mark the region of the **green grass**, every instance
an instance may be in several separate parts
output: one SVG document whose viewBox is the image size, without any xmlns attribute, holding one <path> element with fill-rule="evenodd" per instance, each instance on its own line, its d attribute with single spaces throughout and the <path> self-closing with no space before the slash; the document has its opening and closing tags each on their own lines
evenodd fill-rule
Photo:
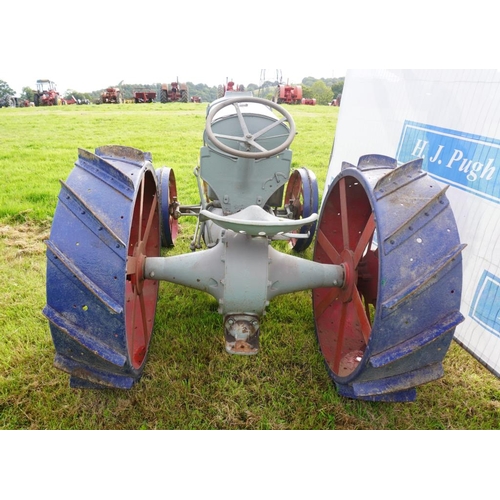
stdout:
<svg viewBox="0 0 500 500">
<path fill-rule="evenodd" d="M 154 334 L 143 378 L 131 391 L 106 390 L 86 391 L 69 389 L 68 376 L 52 367 L 54 351 L 47 322 L 41 312 L 45 302 L 45 248 L 43 242 L 48 236 L 59 190 L 59 180 L 68 177 L 80 148 L 89 149 L 108 144 L 121 144 L 152 152 L 155 169 L 167 164 L 175 170 L 180 201 L 184 204 L 198 203 L 197 189 L 192 170 L 196 166 L 204 127 L 205 105 L 141 105 L 0 109 L 0 170 L 3 176 L 0 194 L 0 268 L 3 277 L 0 289 L 0 429 L 496 429 L 500 427 L 500 382 L 454 342 L 444 362 L 445 377 L 418 389 L 417 402 L 404 404 L 371 403 L 343 399 L 338 395 L 327 374 L 315 338 L 310 292 L 302 292 L 273 299 L 262 321 L 261 352 L 255 357 L 228 356 L 224 351 L 222 325 L 214 300 L 208 295 L 168 283 L 161 283 Z M 293 144 L 293 167 L 307 166 L 316 172 L 322 193 L 335 130 L 338 108 L 299 106 L 289 108 L 296 121 L 299 133 Z M 194 223 L 183 218 L 175 253 L 187 253 Z"/>
</svg>

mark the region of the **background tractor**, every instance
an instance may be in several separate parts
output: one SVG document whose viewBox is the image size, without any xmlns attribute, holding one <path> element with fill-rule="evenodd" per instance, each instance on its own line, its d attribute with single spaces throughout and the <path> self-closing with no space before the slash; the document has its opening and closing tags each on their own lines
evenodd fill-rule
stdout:
<svg viewBox="0 0 500 500">
<path fill-rule="evenodd" d="M 226 81 L 226 85 L 219 85 L 218 87 L 217 94 L 217 98 L 220 98 L 225 96 L 226 92 L 244 92 L 245 88 L 243 84 L 236 85 L 234 81 Z"/>
<path fill-rule="evenodd" d="M 276 89 L 274 100 L 276 102 L 279 104 L 302 104 L 302 88 L 300 85 L 294 86 L 286 84 L 279 84 Z M 312 104 L 311 102 L 307 104 Z"/>
<path fill-rule="evenodd" d="M 178 81 L 167 84 L 162 84 L 160 94 L 160 99 L 162 103 L 175 102 L 180 102 L 185 103 L 189 102 L 189 93 L 188 88 L 186 83 L 179 83 Z"/>
<path fill-rule="evenodd" d="M 24 105 L 23 101 L 20 99 L 12 95 L 5 95 L 7 96 L 0 97 L 0 108 L 5 107 L 20 107 Z"/>
<path fill-rule="evenodd" d="M 34 93 L 34 102 L 35 106 L 47 106 L 58 105 L 62 103 L 62 98 L 56 89 L 56 84 L 49 80 L 37 80 L 36 85 L 37 89 Z"/>
<path fill-rule="evenodd" d="M 319 209 L 316 177 L 307 167 L 293 169 L 291 144 L 296 132 L 292 115 L 276 103 L 241 92 L 226 92 L 226 96 L 208 105 L 198 164 L 193 170 L 200 197 L 199 205 L 181 205 L 173 169 L 166 167 L 154 168 L 151 154 L 124 146 L 102 146 L 91 152 L 79 149 L 76 165 L 62 185 L 47 247 L 47 303 L 43 311 L 49 322 L 56 353 L 54 365 L 69 374 L 72 388 L 131 388 L 142 377 L 152 336 L 160 280 L 190 287 L 211 295 L 222 318 L 225 350 L 232 355 L 254 355 L 259 353 L 261 322 L 271 300 L 280 295 L 311 289 L 313 314 L 318 341 L 329 375 L 343 397 L 373 401 L 410 401 L 416 398 L 416 387 L 443 376 L 442 362 L 457 326 L 464 318 L 459 311 L 462 279 L 461 244 L 446 192 L 422 170 L 421 158 L 398 167 L 395 159 L 380 155 L 364 155 L 355 166 L 344 162 L 342 171 L 331 184 Z M 192 216 L 197 220 L 190 253 L 168 256 L 168 249 L 176 243 L 179 218 Z M 302 252 L 314 243 L 311 260 Z M 161 256 L 161 246 L 166 247 L 167 256 Z"/>
<path fill-rule="evenodd" d="M 115 104 L 119 104 L 123 103 L 123 97 L 120 88 L 116 87 L 109 87 L 104 90 L 101 94 L 100 100 L 102 104 L 108 103 Z"/>
</svg>

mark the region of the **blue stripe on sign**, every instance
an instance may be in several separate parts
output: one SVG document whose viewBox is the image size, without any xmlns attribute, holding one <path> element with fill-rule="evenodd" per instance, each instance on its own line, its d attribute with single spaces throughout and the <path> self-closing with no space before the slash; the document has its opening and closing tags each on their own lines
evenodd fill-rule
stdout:
<svg viewBox="0 0 500 500">
<path fill-rule="evenodd" d="M 475 292 L 469 315 L 486 329 L 496 336 L 500 338 L 500 278 L 499 278 L 485 270 L 480 280 Z"/>
<path fill-rule="evenodd" d="M 431 176 L 449 184 L 494 202 L 500 203 L 500 145 L 499 140 L 419 123 L 410 121 L 405 121 L 398 146 L 396 158 L 401 164 L 423 157 L 423 169 L 429 172 Z"/>
</svg>

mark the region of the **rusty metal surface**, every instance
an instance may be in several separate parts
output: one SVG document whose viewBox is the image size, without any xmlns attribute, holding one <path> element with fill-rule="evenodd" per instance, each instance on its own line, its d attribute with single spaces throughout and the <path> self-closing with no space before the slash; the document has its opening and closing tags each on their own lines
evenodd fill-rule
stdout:
<svg viewBox="0 0 500 500">
<path fill-rule="evenodd" d="M 260 329 L 258 317 L 254 315 L 227 315 L 224 322 L 225 332 L 225 347 L 227 352 L 231 354 L 246 355 L 253 355 L 258 353 L 259 349 L 259 339 Z"/>
</svg>

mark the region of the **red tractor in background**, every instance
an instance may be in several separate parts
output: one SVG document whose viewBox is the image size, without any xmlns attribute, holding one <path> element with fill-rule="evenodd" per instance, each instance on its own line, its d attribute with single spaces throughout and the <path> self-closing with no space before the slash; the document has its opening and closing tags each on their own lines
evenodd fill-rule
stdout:
<svg viewBox="0 0 500 500">
<path fill-rule="evenodd" d="M 286 84 L 279 84 L 276 89 L 274 101 L 279 104 L 302 104 L 302 88 L 300 85 L 294 86 Z"/>
<path fill-rule="evenodd" d="M 167 84 L 162 84 L 161 88 L 160 99 L 162 103 L 174 102 L 178 102 L 187 103 L 189 100 L 189 94 L 188 89 L 186 83 L 179 83 L 178 81 Z"/>
<path fill-rule="evenodd" d="M 56 89 L 56 84 L 49 80 L 37 80 L 36 84 L 38 89 L 34 92 L 34 102 L 35 106 L 49 106 L 62 104 L 62 98 Z"/>
<path fill-rule="evenodd" d="M 123 103 L 123 97 L 120 89 L 116 87 L 109 87 L 101 93 L 101 102 L 102 104 L 107 103 L 112 103 L 119 104 Z"/>
<path fill-rule="evenodd" d="M 218 87 L 217 98 L 220 98 L 225 96 L 227 91 L 228 92 L 242 92 L 246 91 L 244 85 L 237 85 L 232 81 L 226 81 L 226 85 L 219 85 Z"/>
</svg>

